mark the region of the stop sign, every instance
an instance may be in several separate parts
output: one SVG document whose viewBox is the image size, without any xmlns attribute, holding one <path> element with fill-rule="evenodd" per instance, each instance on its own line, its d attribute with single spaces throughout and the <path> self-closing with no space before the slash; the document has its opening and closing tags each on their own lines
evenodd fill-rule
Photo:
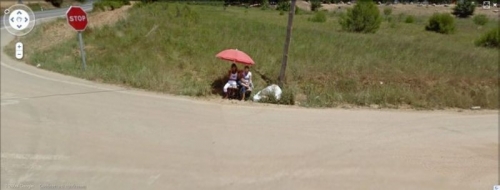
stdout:
<svg viewBox="0 0 500 190">
<path fill-rule="evenodd" d="M 87 14 L 81 7 L 77 6 L 72 6 L 67 10 L 66 14 L 67 20 L 70 26 L 71 26 L 77 31 L 84 31 L 88 24 Z"/>
</svg>

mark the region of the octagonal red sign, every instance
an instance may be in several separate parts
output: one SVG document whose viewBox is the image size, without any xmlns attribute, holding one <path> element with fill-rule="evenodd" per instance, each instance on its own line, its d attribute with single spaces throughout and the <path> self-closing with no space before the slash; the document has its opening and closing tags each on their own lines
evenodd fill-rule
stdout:
<svg viewBox="0 0 500 190">
<path fill-rule="evenodd" d="M 77 6 L 72 6 L 67 10 L 66 14 L 67 20 L 69 25 L 75 29 L 77 31 L 84 31 L 86 28 L 88 24 L 88 19 L 87 14 L 81 7 Z"/>
</svg>

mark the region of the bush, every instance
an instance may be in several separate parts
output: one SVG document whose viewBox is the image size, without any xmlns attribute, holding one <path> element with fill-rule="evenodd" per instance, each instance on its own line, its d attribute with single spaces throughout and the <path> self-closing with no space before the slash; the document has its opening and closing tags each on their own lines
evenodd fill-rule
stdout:
<svg viewBox="0 0 500 190">
<path fill-rule="evenodd" d="M 311 11 L 318 11 L 320 7 L 321 8 L 322 6 L 321 1 L 317 0 L 313 0 L 311 3 L 310 8 L 311 6 Z"/>
<path fill-rule="evenodd" d="M 93 4 L 93 11 L 104 11 L 105 9 L 104 4 L 101 2 L 96 2 L 94 3 Z"/>
<path fill-rule="evenodd" d="M 455 30 L 455 23 L 454 19 L 450 14 L 446 13 L 436 13 L 431 16 L 431 17 L 428 24 L 425 28 L 426 30 L 431 31 L 432 31 L 444 34 L 450 34 L 454 32 Z"/>
<path fill-rule="evenodd" d="M 94 2 L 93 6 L 95 11 L 96 10 L 104 11 L 108 9 L 112 10 L 120 8 L 125 5 L 129 5 L 131 4 L 129 0 L 103 0 L 95 2 Z"/>
<path fill-rule="evenodd" d="M 327 19 L 326 14 L 324 11 L 319 11 L 315 13 L 313 17 L 312 17 L 307 20 L 314 22 L 326 22 Z"/>
<path fill-rule="evenodd" d="M 411 15 L 408 15 L 405 20 L 405 23 L 414 23 L 415 21 L 415 17 Z"/>
<path fill-rule="evenodd" d="M 384 8 L 383 12 L 386 17 L 390 16 L 392 13 L 392 8 L 388 7 Z"/>
<path fill-rule="evenodd" d="M 282 2 L 278 3 L 278 5 L 276 9 L 277 10 L 285 12 L 288 12 L 290 10 L 291 4 L 287 1 Z"/>
<path fill-rule="evenodd" d="M 472 1 L 466 0 L 462 1 L 464 2 L 460 2 L 454 7 L 453 12 L 452 14 L 458 17 L 462 18 L 466 18 L 474 14 L 475 6 Z"/>
<path fill-rule="evenodd" d="M 267 0 L 263 0 L 263 2 L 261 8 L 263 10 L 268 10 L 270 8 L 269 3 L 269 1 Z"/>
<path fill-rule="evenodd" d="M 500 27 L 497 26 L 497 27 L 491 30 L 484 34 L 477 40 L 476 41 L 476 45 L 479 46 L 485 47 L 498 48 L 500 49 Z"/>
<path fill-rule="evenodd" d="M 358 0 L 358 2 L 352 9 L 348 9 L 346 14 L 341 16 L 339 22 L 342 27 L 342 29 L 348 31 L 352 32 L 371 33 L 375 33 L 380 27 L 382 20 L 379 9 L 378 8 L 373 1 L 365 0 Z"/>
<path fill-rule="evenodd" d="M 477 15 L 473 17 L 473 22 L 477 25 L 483 26 L 487 23 L 488 23 L 489 20 L 486 15 L 482 14 L 478 15 Z"/>
<path fill-rule="evenodd" d="M 300 13 L 301 11 L 299 7 L 297 5 L 295 8 L 295 15 L 301 14 Z"/>
<path fill-rule="evenodd" d="M 63 0 L 47 0 L 45 1 L 49 2 L 54 6 L 60 8 L 63 2 Z"/>
</svg>

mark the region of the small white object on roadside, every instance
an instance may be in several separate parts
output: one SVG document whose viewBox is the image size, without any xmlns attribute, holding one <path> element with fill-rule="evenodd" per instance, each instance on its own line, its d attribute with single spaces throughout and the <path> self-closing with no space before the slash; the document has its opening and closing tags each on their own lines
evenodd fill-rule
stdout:
<svg viewBox="0 0 500 190">
<path fill-rule="evenodd" d="M 277 101 L 278 100 L 281 98 L 282 91 L 281 89 L 278 85 L 272 84 L 274 85 L 271 85 L 258 92 L 258 93 L 254 95 L 253 100 L 253 101 L 257 102 L 264 98 L 268 98 L 268 97 L 273 95 Z"/>
<path fill-rule="evenodd" d="M 478 110 L 482 108 L 479 106 L 474 106 L 470 108 L 472 109 L 470 110 Z"/>
<path fill-rule="evenodd" d="M 36 67 L 40 67 L 41 65 L 42 64 L 37 64 Z"/>
<path fill-rule="evenodd" d="M 381 85 L 384 84 L 381 80 L 380 83 Z"/>
</svg>

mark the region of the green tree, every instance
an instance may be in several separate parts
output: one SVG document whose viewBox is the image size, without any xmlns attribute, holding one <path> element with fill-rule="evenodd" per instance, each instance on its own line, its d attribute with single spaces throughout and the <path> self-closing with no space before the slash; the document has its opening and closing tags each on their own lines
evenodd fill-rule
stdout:
<svg viewBox="0 0 500 190">
<path fill-rule="evenodd" d="M 380 27 L 382 20 L 379 9 L 373 1 L 369 0 L 359 0 L 356 4 L 353 9 L 348 9 L 346 14 L 341 16 L 339 20 L 340 25 L 341 25 L 343 30 L 351 32 L 370 33 L 375 33 Z"/>
<path fill-rule="evenodd" d="M 453 12 L 452 14 L 460 18 L 467 18 L 472 15 L 473 15 L 476 6 L 474 5 L 472 1 L 468 0 L 464 0 L 464 1 L 458 3 L 457 6 L 454 7 Z"/>
</svg>

